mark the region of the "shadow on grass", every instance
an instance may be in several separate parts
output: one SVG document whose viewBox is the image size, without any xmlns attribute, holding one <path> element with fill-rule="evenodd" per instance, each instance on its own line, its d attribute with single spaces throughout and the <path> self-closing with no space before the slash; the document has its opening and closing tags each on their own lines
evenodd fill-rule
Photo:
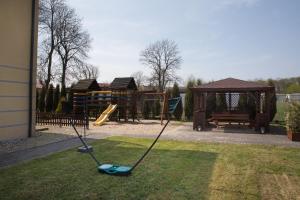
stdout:
<svg viewBox="0 0 300 200">
<path fill-rule="evenodd" d="M 201 199 L 205 198 L 209 195 L 208 188 L 217 154 L 208 152 L 180 149 L 179 150 L 176 143 L 162 143 L 158 147 L 151 152 L 129 177 L 118 177 L 101 174 L 98 173 L 94 161 L 90 159 L 88 155 L 77 153 L 74 149 L 59 153 L 10 168 L 0 170 L 0 196 L 4 199 L 114 199 Z M 151 141 L 142 139 L 129 139 L 127 143 L 126 139 L 116 140 L 106 139 L 93 143 L 93 145 L 96 156 L 101 162 L 128 165 L 133 164 L 146 149 Z"/>
</svg>

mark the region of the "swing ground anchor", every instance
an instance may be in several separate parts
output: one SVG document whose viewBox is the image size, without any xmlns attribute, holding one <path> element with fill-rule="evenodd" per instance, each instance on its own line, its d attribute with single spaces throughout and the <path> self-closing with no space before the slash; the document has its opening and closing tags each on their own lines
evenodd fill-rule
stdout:
<svg viewBox="0 0 300 200">
<path fill-rule="evenodd" d="M 93 147 L 89 145 L 88 144 L 87 148 L 84 146 L 79 147 L 77 150 L 78 152 L 82 153 L 86 153 L 93 152 Z"/>
</svg>

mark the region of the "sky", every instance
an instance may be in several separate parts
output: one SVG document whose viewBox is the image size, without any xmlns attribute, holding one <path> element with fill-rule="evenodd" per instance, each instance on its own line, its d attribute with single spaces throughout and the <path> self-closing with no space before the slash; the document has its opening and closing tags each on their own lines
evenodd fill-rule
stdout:
<svg viewBox="0 0 300 200">
<path fill-rule="evenodd" d="M 139 61 L 141 51 L 150 44 L 163 39 L 174 40 L 177 44 L 183 61 L 177 74 L 184 80 L 191 76 L 207 81 L 217 80 L 230 77 L 248 80 L 274 78 L 272 79 L 300 76 L 300 0 L 294 0 L 169 0 L 68 0 L 68 4 L 75 9 L 78 14 L 83 20 L 83 26 L 90 33 L 92 40 L 89 62 L 99 68 L 100 74 L 98 81 L 103 82 L 111 82 L 114 77 L 121 77 L 128 76 L 137 71 L 143 71 L 145 75 L 150 75 L 150 70 Z"/>
</svg>

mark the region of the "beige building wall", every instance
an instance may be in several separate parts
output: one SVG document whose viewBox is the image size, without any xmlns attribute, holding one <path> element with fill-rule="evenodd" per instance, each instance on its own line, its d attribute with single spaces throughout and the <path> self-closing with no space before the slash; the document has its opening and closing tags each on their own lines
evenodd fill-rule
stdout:
<svg viewBox="0 0 300 200">
<path fill-rule="evenodd" d="M 0 34 L 0 141 L 18 138 L 24 138 L 34 133 L 35 123 L 35 91 L 36 69 L 37 32 L 38 12 L 38 0 L 0 0 L 0 25 L 1 29 Z M 30 98 L 30 73 L 32 76 L 32 107 L 32 112 L 31 116 L 32 120 L 32 127 L 31 131 L 29 130 L 30 106 L 29 102 Z M 32 41 L 32 21 L 34 15 L 34 37 Z M 32 12 L 33 5 L 35 5 L 35 13 Z M 33 40 L 33 47 L 31 44 Z"/>
</svg>

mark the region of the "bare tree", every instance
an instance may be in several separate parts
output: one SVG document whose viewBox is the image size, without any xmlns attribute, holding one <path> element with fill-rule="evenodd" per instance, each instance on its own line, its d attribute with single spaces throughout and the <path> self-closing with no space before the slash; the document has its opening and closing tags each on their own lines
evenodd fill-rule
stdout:
<svg viewBox="0 0 300 200">
<path fill-rule="evenodd" d="M 97 78 L 99 75 L 99 71 L 97 67 L 90 64 L 83 63 L 71 69 L 70 70 L 70 75 L 77 80 L 84 79 L 97 79 Z"/>
<path fill-rule="evenodd" d="M 167 85 L 174 82 L 180 78 L 176 74 L 176 70 L 180 68 L 180 65 L 183 59 L 180 57 L 177 44 L 171 40 L 161 40 L 149 45 L 146 49 L 141 52 L 140 57 L 140 61 L 145 65 L 152 69 L 151 79 L 157 86 L 159 91 L 164 91 Z"/>
<path fill-rule="evenodd" d="M 45 63 L 45 57 L 42 57 L 46 55 L 39 52 L 38 58 L 37 61 L 37 79 L 43 81 L 44 83 L 46 79 L 47 81 L 47 70 L 44 63 Z"/>
<path fill-rule="evenodd" d="M 54 52 L 58 45 L 57 34 L 58 25 L 59 21 L 58 17 L 59 17 L 58 13 L 61 8 L 65 4 L 65 0 L 40 0 L 40 6 L 39 27 L 40 35 L 42 39 L 39 46 L 39 62 L 38 73 L 39 77 L 45 81 L 45 91 L 46 89 L 45 102 L 48 94 L 49 85 L 52 77 L 52 69 Z"/>
<path fill-rule="evenodd" d="M 59 15 L 60 20 L 57 35 L 58 35 L 59 43 L 57 47 L 57 52 L 60 58 L 61 68 L 62 66 L 61 81 L 62 95 L 64 95 L 66 86 L 66 73 L 69 68 L 78 66 L 78 63 L 83 63 L 83 60 L 88 57 L 87 53 L 90 48 L 90 41 L 91 43 L 90 37 L 87 31 L 84 31 L 82 25 L 81 20 L 76 14 L 74 9 L 64 6 L 60 11 Z"/>
<path fill-rule="evenodd" d="M 134 77 L 136 83 L 138 88 L 139 88 L 146 82 L 147 78 L 143 73 L 142 71 L 138 71 L 134 73 L 130 76 Z"/>
</svg>

